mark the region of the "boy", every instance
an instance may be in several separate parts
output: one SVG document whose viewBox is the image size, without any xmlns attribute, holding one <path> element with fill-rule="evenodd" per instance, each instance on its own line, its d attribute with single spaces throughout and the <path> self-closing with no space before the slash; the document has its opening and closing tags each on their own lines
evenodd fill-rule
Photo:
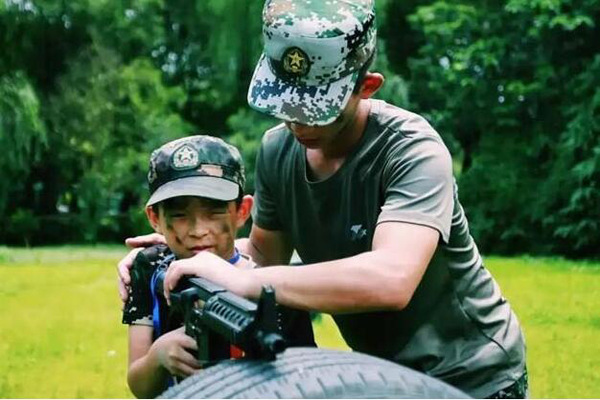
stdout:
<svg viewBox="0 0 600 400">
<path fill-rule="evenodd" d="M 254 268 L 252 260 L 238 252 L 234 245 L 237 230 L 243 226 L 249 216 L 253 201 L 250 195 L 243 196 L 244 170 L 238 150 L 220 139 L 208 136 L 193 136 L 169 142 L 151 154 L 148 182 L 151 196 L 145 208 L 148 220 L 155 231 L 164 235 L 167 245 L 158 245 L 141 251 L 136 257 L 132 270 L 132 281 L 129 297 L 123 312 L 123 323 L 129 325 L 129 358 L 128 383 L 133 393 L 138 397 L 154 397 L 166 389 L 171 377 L 185 377 L 199 371 L 200 365 L 190 351 L 197 350 L 196 341 L 185 334 L 180 320 L 169 319 L 168 308 L 161 294 L 152 292 L 153 273 L 161 264 L 171 260 L 189 258 L 201 252 L 210 252 L 240 269 Z M 281 316 L 281 324 L 291 345 L 315 346 L 308 313 L 299 314 L 287 309 Z"/>
</svg>

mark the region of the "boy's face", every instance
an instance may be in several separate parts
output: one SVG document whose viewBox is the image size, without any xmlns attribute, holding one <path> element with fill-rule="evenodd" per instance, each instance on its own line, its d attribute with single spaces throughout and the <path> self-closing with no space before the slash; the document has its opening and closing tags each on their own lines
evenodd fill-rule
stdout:
<svg viewBox="0 0 600 400">
<path fill-rule="evenodd" d="M 164 235 L 168 246 L 179 259 L 191 257 L 201 251 L 209 251 L 225 259 L 232 258 L 234 250 L 234 242 L 237 231 L 244 223 L 247 217 L 244 210 L 245 202 L 238 208 L 235 201 L 226 202 L 197 197 L 185 196 L 165 200 L 158 205 L 158 216 L 150 206 L 147 210 L 148 218 L 156 231 Z"/>
</svg>

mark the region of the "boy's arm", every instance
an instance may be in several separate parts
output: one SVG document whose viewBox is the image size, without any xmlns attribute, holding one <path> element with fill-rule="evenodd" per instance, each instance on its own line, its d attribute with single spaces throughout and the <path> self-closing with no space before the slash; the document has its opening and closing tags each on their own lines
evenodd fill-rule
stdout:
<svg viewBox="0 0 600 400">
<path fill-rule="evenodd" d="M 149 326 L 139 325 L 130 325 L 129 330 L 129 365 L 127 378 L 130 389 L 135 396 L 139 398 L 154 398 L 166 388 L 169 375 L 168 371 L 159 364 L 158 360 L 150 350 L 152 343 L 152 336 L 153 328 Z"/>
<path fill-rule="evenodd" d="M 198 371 L 200 367 L 195 357 L 185 349 L 197 350 L 196 342 L 184 333 L 183 327 L 159 337 L 156 341 L 152 342 L 152 327 L 140 325 L 131 325 L 129 329 L 129 357 L 128 384 L 133 394 L 139 398 L 154 398 L 167 388 L 168 380 L 171 375 L 186 377 Z"/>
</svg>

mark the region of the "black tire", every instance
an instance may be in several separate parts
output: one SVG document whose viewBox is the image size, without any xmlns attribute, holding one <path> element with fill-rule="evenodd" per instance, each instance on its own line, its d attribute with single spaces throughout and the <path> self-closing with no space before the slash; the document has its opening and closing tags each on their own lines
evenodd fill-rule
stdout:
<svg viewBox="0 0 600 400">
<path fill-rule="evenodd" d="M 311 348 L 290 348 L 278 356 L 276 361 L 227 360 L 186 379 L 163 393 L 160 398 L 293 398 L 297 399 L 310 398 L 469 398 L 466 394 L 439 380 L 389 361 L 359 353 Z"/>
</svg>

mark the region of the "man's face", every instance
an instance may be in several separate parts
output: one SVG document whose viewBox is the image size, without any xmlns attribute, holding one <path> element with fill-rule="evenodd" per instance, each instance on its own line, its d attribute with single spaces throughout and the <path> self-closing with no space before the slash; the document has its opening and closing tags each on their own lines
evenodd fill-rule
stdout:
<svg viewBox="0 0 600 400">
<path fill-rule="evenodd" d="M 347 106 L 333 123 L 322 126 L 313 126 L 305 125 L 295 122 L 291 122 L 285 121 L 285 125 L 302 145 L 309 149 L 320 149 L 344 140 L 343 134 L 355 119 L 358 105 L 361 98 L 357 95 L 353 95 L 350 99 Z"/>
<path fill-rule="evenodd" d="M 234 249 L 234 242 L 238 227 L 238 215 L 235 201 L 225 202 L 196 197 L 189 197 L 185 196 L 166 200 L 159 205 L 159 213 L 156 220 L 159 230 L 165 237 L 168 246 L 179 259 L 189 258 L 201 251 L 209 251 L 225 259 L 232 257 Z"/>
</svg>

